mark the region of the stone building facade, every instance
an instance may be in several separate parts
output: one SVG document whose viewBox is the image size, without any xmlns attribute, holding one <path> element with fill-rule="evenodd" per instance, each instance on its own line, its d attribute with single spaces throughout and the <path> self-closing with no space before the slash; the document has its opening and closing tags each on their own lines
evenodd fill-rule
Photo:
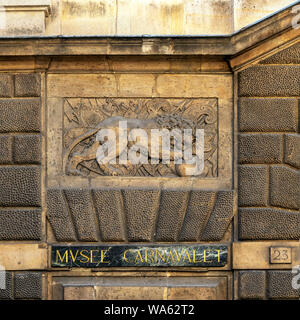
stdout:
<svg viewBox="0 0 300 320">
<path fill-rule="evenodd" d="M 251 1 L 217 1 L 206 7 L 205 17 L 217 18 L 215 6 L 222 10 L 222 17 L 228 21 L 223 30 L 205 27 L 209 25 L 206 20 L 198 28 L 195 20 L 189 19 L 190 32 L 182 29 L 182 19 L 192 9 L 181 0 L 151 10 L 166 10 L 159 23 L 166 17 L 172 17 L 169 28 L 149 31 L 154 35 L 145 35 L 140 23 L 125 26 L 129 8 L 123 9 L 124 15 L 114 16 L 115 8 L 110 1 L 103 1 L 101 8 L 86 7 L 83 1 L 37 1 L 28 8 L 17 1 L 3 4 L 7 24 L 0 41 L 0 264 L 5 270 L 5 288 L 0 289 L 0 299 L 229 299 L 299 299 L 299 291 L 293 284 L 292 268 L 300 265 L 300 215 L 299 211 L 300 127 L 299 121 L 300 91 L 300 30 L 293 25 L 296 3 L 284 9 L 285 1 L 266 2 L 265 11 L 251 10 Z M 119 117 L 152 123 L 155 118 L 178 123 L 193 123 L 205 132 L 203 173 L 198 176 L 184 176 L 176 166 L 160 164 L 136 166 L 101 166 L 96 162 L 97 133 L 102 122 L 113 117 Z M 53 248 L 96 246 L 166 246 L 222 246 L 227 249 L 226 263 L 214 266 L 156 265 L 82 267 L 53 264 Z M 32 20 L 32 25 L 15 25 L 17 12 Z M 94 35 L 89 27 L 105 21 L 101 30 Z M 257 22 L 260 17 L 281 10 Z M 248 26 L 242 25 L 244 16 L 247 22 Z M 124 4 L 119 1 L 119 12 Z M 95 17 L 89 12 L 94 8 Z M 83 19 L 88 26 L 84 30 Z M 121 33 L 129 29 L 131 34 Z"/>
</svg>

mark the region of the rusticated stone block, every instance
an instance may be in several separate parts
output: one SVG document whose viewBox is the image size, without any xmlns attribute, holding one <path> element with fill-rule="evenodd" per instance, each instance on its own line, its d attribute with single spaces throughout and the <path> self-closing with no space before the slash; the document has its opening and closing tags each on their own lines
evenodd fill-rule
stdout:
<svg viewBox="0 0 300 320">
<path fill-rule="evenodd" d="M 213 208 L 215 202 L 216 196 L 216 192 L 196 191 L 191 191 L 187 212 L 185 217 L 184 222 L 179 239 L 181 241 L 195 241 L 199 240 L 200 234 L 202 233 L 208 218 Z"/>
<path fill-rule="evenodd" d="M 123 202 L 122 195 L 120 190 L 93 190 L 93 194 L 94 202 L 99 221 L 100 231 L 102 241 L 125 241 L 124 223 Z"/>
<path fill-rule="evenodd" d="M 299 170 L 283 166 L 271 166 L 270 171 L 270 185 L 271 195 L 270 197 L 271 205 L 281 207 L 292 209 L 299 209 L 300 193 L 300 177 Z"/>
<path fill-rule="evenodd" d="M 47 192 L 47 217 L 50 223 L 56 239 L 58 241 L 76 241 L 76 236 L 73 225 L 71 217 L 68 211 L 68 208 L 65 201 L 63 194 L 61 190 L 53 189 L 49 189 Z"/>
<path fill-rule="evenodd" d="M 14 137 L 14 162 L 17 163 L 29 163 L 36 164 L 40 163 L 41 159 L 41 139 L 40 135 L 19 135 Z"/>
<path fill-rule="evenodd" d="M 15 275 L 14 288 L 15 294 L 15 298 L 18 299 L 42 299 L 42 274 L 38 272 L 16 272 Z"/>
<path fill-rule="evenodd" d="M 88 190 L 76 189 L 69 189 L 65 191 L 66 199 L 75 224 L 75 228 L 77 232 L 79 241 L 98 241 L 98 231 L 94 208 L 93 208 L 91 195 Z"/>
<path fill-rule="evenodd" d="M 39 167 L 19 166 L 9 166 L 7 167 L 0 167 L 0 206 L 40 206 L 41 204 L 40 183 L 41 175 Z"/>
<path fill-rule="evenodd" d="M 0 99 L 0 132 L 29 132 L 33 131 L 37 132 L 40 131 L 40 99 L 16 99 L 12 100 L 8 99 Z"/>
<path fill-rule="evenodd" d="M 299 212 L 293 212 L 268 208 L 243 208 L 239 210 L 239 238 L 242 240 L 300 240 L 300 216 Z"/>
<path fill-rule="evenodd" d="M 270 299 L 299 299 L 300 295 L 300 290 L 293 289 L 292 284 L 292 280 L 295 275 L 296 274 L 293 274 L 291 270 L 285 271 L 279 271 L 275 270 L 277 271 L 268 271 L 268 295 Z"/>
<path fill-rule="evenodd" d="M 13 295 L 12 276 L 12 272 L 5 271 L 0 269 L 0 272 L 5 272 L 5 288 L 0 288 L 0 300 L 5 299 L 5 300 L 9 300 L 13 299 Z M 3 275 L 2 273 L 0 276 L 2 277 Z"/>
<path fill-rule="evenodd" d="M 299 169 L 300 167 L 300 135 L 298 134 L 288 134 L 290 135 L 285 135 L 285 163 L 289 164 Z"/>
<path fill-rule="evenodd" d="M 240 206 L 266 206 L 268 199 L 268 171 L 266 166 L 244 166 L 239 166 L 239 186 L 238 191 L 239 195 L 238 200 Z"/>
<path fill-rule="evenodd" d="M 266 272 L 264 271 L 242 271 L 240 272 L 239 273 L 239 280 L 238 284 L 239 290 L 239 298 L 242 299 L 256 299 L 256 300 L 265 298 L 266 290 Z"/>
<path fill-rule="evenodd" d="M 41 209 L 0 209 L 0 240 L 41 240 Z"/>
<path fill-rule="evenodd" d="M 11 136 L 5 135 L 1 135 L 0 138 L 0 164 L 8 164 L 12 163 L 13 159 L 12 154 L 12 149 L 13 137 Z"/>
<path fill-rule="evenodd" d="M 129 241 L 151 241 L 154 235 L 156 218 L 159 207 L 160 197 L 160 190 L 138 190 L 134 189 L 132 190 L 123 190 L 124 205 L 125 209 L 127 224 L 127 235 Z"/>
<path fill-rule="evenodd" d="M 300 88 L 299 84 L 300 76 L 300 66 L 262 66 L 257 65 L 249 68 L 239 73 L 239 95 L 242 96 L 264 97 L 273 96 L 281 97 L 294 96 L 300 96 Z"/>
<path fill-rule="evenodd" d="M 259 98 L 239 98 L 239 123 L 240 131 L 257 132 L 281 132 L 288 131 L 297 132 L 298 124 L 298 99 L 293 99 Z"/>
<path fill-rule="evenodd" d="M 13 76 L 8 74 L 0 74 L 0 97 L 13 97 L 14 91 Z"/>
<path fill-rule="evenodd" d="M 203 233 L 199 240 L 206 241 L 218 241 L 222 240 L 229 225 L 232 219 L 234 214 L 233 209 L 233 191 L 220 191 L 218 193 L 216 202 L 214 208 L 206 225 Z"/>
<path fill-rule="evenodd" d="M 239 163 L 255 163 L 257 164 L 262 163 L 281 163 L 283 155 L 282 141 L 283 137 L 278 134 L 243 134 L 239 136 Z"/>
<path fill-rule="evenodd" d="M 41 84 L 40 75 L 38 74 L 19 74 L 15 76 L 15 96 L 18 97 L 36 97 L 40 96 L 41 88 Z"/>
<path fill-rule="evenodd" d="M 298 41 L 298 43 L 286 49 L 282 50 L 260 62 L 260 64 L 300 64 L 300 44 Z"/>
<path fill-rule="evenodd" d="M 156 235 L 155 239 L 158 241 L 176 241 L 182 226 L 187 207 L 188 202 L 189 192 L 171 191 L 162 191 L 160 208 L 159 211 L 159 215 L 156 230 Z"/>
</svg>

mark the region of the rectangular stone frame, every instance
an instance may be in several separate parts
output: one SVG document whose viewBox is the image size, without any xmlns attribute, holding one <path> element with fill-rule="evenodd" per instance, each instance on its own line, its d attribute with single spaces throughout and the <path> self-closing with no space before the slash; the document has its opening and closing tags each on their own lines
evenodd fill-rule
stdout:
<svg viewBox="0 0 300 320">
<path fill-rule="evenodd" d="M 47 73 L 47 187 L 110 187 L 149 187 L 165 189 L 221 190 L 232 189 L 232 137 L 233 93 L 232 75 L 228 74 L 182 74 L 152 73 L 141 71 L 137 73 L 106 73 L 102 72 L 96 73 Z M 107 97 L 132 98 L 217 98 L 219 106 L 219 132 L 218 155 L 218 177 L 201 179 L 194 177 L 168 178 L 144 177 L 101 177 L 93 179 L 89 182 L 87 178 L 62 175 L 62 134 L 63 112 L 63 98 L 80 97 L 84 98 L 95 97 L 103 98 Z"/>
</svg>

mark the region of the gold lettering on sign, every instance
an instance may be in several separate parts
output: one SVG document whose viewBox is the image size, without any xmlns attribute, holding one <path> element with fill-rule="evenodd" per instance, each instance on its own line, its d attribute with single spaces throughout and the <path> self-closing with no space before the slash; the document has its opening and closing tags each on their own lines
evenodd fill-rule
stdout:
<svg viewBox="0 0 300 320">
<path fill-rule="evenodd" d="M 80 255 L 85 258 L 87 259 L 84 261 L 80 260 L 81 263 L 88 263 L 89 262 L 89 258 L 88 255 L 84 255 L 86 254 L 83 254 L 83 252 L 87 252 L 87 254 L 88 254 L 88 251 L 86 250 L 81 250 Z"/>
<path fill-rule="evenodd" d="M 73 262 L 75 262 L 78 254 L 79 249 L 78 251 L 77 249 L 75 256 L 73 254 L 72 250 L 70 250 L 70 254 Z"/>
<path fill-rule="evenodd" d="M 111 261 L 104 261 L 104 260 L 106 257 L 106 255 L 109 250 L 101 250 L 101 263 L 108 263 Z"/>
<path fill-rule="evenodd" d="M 207 252 L 210 252 L 212 250 L 204 250 L 204 260 L 203 261 L 207 263 L 211 263 L 213 261 L 207 261 Z"/>
<path fill-rule="evenodd" d="M 196 253 L 194 248 L 193 250 L 193 263 L 199 263 L 203 261 L 201 260 L 196 260 Z"/>
<path fill-rule="evenodd" d="M 127 249 L 114 253 L 121 256 L 115 257 L 117 262 L 120 258 L 124 262 L 130 265 L 141 265 L 158 264 L 156 265 L 168 264 L 173 265 L 180 264 L 187 265 L 191 264 L 208 263 L 221 262 L 221 249 L 207 249 L 187 248 L 183 249 L 173 248 L 143 248 L 139 249 L 135 248 Z M 112 253 L 110 249 L 95 249 L 87 248 L 85 249 L 77 248 L 69 249 L 55 250 L 55 259 L 57 264 L 66 264 L 70 263 L 72 265 L 78 263 L 95 265 L 112 263 L 109 258 Z M 290 248 L 271 248 L 271 259 L 281 261 L 279 263 L 290 263 L 291 259 L 291 253 Z"/>
<path fill-rule="evenodd" d="M 66 263 L 68 263 L 68 250 L 66 250 L 63 256 L 63 259 L 61 256 L 59 250 L 56 250 L 56 262 L 58 262 L 58 257 L 63 264 L 64 258 L 66 255 Z"/>
</svg>

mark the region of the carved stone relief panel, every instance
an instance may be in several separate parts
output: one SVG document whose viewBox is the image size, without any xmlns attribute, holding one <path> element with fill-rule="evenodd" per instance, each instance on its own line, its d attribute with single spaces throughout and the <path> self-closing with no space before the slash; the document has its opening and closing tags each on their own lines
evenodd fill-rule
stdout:
<svg viewBox="0 0 300 320">
<path fill-rule="evenodd" d="M 149 151 L 149 161 L 145 164 L 118 164 L 118 158 L 115 164 L 98 164 L 96 154 L 99 143 L 96 139 L 97 132 L 106 124 L 103 120 L 110 119 L 110 128 L 117 132 L 121 120 L 126 120 L 128 124 L 128 130 L 136 128 L 148 129 L 176 129 L 183 132 L 184 129 L 192 129 L 193 150 L 196 146 L 196 129 L 204 129 L 204 170 L 198 176 L 208 178 L 217 177 L 218 171 L 218 100 L 214 98 L 183 99 L 143 98 L 64 98 L 64 107 L 63 147 L 64 159 L 64 171 L 66 175 L 75 175 L 91 177 L 104 176 L 133 176 L 170 177 L 183 176 L 179 166 L 171 159 L 169 164 L 162 163 L 161 158 L 158 164 L 151 164 Z M 124 151 L 118 150 L 117 157 Z M 184 148 L 184 141 L 180 147 Z M 170 148 L 175 147 L 172 143 Z"/>
<path fill-rule="evenodd" d="M 233 114 L 232 79 L 230 75 L 182 74 L 104 74 L 100 73 L 82 74 L 48 74 L 47 85 L 47 187 L 118 188 L 130 187 L 187 190 L 232 190 L 232 149 L 232 120 Z M 197 132 L 204 132 L 203 153 L 203 169 L 196 174 L 187 175 L 185 166 L 177 165 L 171 155 L 170 162 L 164 162 L 158 155 L 157 164 L 151 161 L 152 145 L 144 156 L 150 160 L 146 163 L 133 164 L 129 162 L 123 164 L 119 160 L 124 150 L 118 146 L 115 159 L 117 163 L 98 163 L 97 150 L 104 142 L 99 143 L 97 135 L 101 129 L 106 127 L 118 134 L 120 120 L 128 120 L 128 136 L 132 129 L 141 128 L 148 133 L 153 129 L 159 131 L 168 130 L 170 136 L 171 154 L 175 144 L 171 133 L 177 130 L 182 132 L 182 141 L 185 142 L 185 130 L 191 131 L 191 142 L 193 157 L 197 139 Z M 129 138 L 125 149 L 130 150 L 132 142 Z M 180 147 L 183 155 L 186 147 L 183 142 Z"/>
</svg>

